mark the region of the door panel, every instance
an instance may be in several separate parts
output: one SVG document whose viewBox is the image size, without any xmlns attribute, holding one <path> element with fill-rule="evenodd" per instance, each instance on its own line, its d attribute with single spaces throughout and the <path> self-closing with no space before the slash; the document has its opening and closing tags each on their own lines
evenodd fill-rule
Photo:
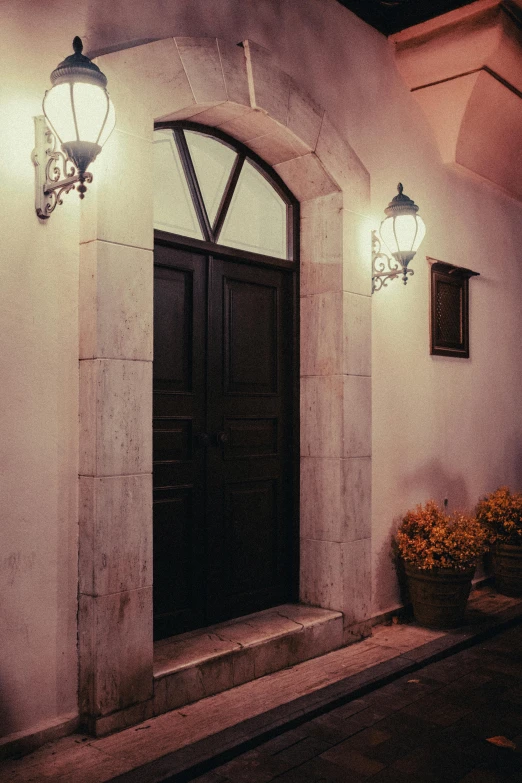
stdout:
<svg viewBox="0 0 522 783">
<path fill-rule="evenodd" d="M 242 280 L 224 277 L 223 326 L 224 339 L 225 389 L 226 394 L 252 395 L 277 393 L 277 340 L 278 288 Z M 234 275 L 239 275 L 243 270 L 239 264 Z"/>
<path fill-rule="evenodd" d="M 153 536 L 154 620 L 156 638 L 172 635 L 204 622 L 204 597 L 200 588 L 205 550 L 204 513 L 205 449 L 200 437 L 205 427 L 205 328 L 206 306 L 205 256 L 158 246 L 155 253 L 153 401 L 153 483 L 154 489 Z"/>
<path fill-rule="evenodd" d="M 157 345 L 161 347 L 154 358 L 154 374 L 155 388 L 173 392 L 191 392 L 193 384 L 192 371 L 192 361 L 194 349 L 192 342 L 192 331 L 191 324 L 193 305 L 193 270 L 165 268 L 157 266 L 155 278 L 162 283 L 154 288 L 154 334 Z"/>
<path fill-rule="evenodd" d="M 292 542 L 292 354 L 292 276 L 282 271 L 255 267 L 226 260 L 212 259 L 210 268 L 209 375 L 213 380 L 208 387 L 208 430 L 222 434 L 215 447 L 208 450 L 207 508 L 209 552 L 216 553 L 209 574 L 208 612 L 217 620 L 248 613 L 289 600 L 292 590 L 291 546 Z"/>
<path fill-rule="evenodd" d="M 291 272 L 261 267 L 157 245 L 155 259 L 154 456 L 154 597 L 155 631 L 157 638 L 260 610 L 292 599 L 294 586 L 292 565 L 293 491 L 293 280 Z"/>
<path fill-rule="evenodd" d="M 226 537 L 228 545 L 227 558 L 228 590 L 236 594 L 248 594 L 259 591 L 267 592 L 277 577 L 277 555 L 278 543 L 276 527 L 271 523 L 277 512 L 276 481 L 271 479 L 256 481 L 247 481 L 227 484 L 225 502 Z"/>
</svg>

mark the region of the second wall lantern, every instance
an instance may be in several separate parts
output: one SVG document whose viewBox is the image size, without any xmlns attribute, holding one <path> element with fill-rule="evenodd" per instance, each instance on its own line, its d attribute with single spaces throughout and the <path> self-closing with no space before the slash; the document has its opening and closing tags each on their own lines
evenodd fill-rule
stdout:
<svg viewBox="0 0 522 783">
<path fill-rule="evenodd" d="M 414 274 L 413 270 L 408 267 L 423 239 L 426 231 L 424 221 L 417 213 L 419 208 L 403 191 L 403 184 L 398 183 L 398 195 L 394 197 L 385 210 L 386 217 L 382 222 L 378 233 L 372 230 L 372 292 L 377 291 L 387 285 L 388 281 L 402 275 L 403 283 L 407 284 L 408 276 Z M 391 257 L 382 251 L 382 242 L 391 253 Z"/>
<path fill-rule="evenodd" d="M 107 78 L 89 58 L 82 54 L 83 46 L 80 37 L 75 37 L 73 43 L 74 53 L 61 62 L 51 74 L 52 88 L 46 92 L 43 102 L 44 117 L 36 117 L 36 146 L 33 157 L 37 172 L 36 212 L 40 218 L 48 218 L 56 206 L 61 203 L 61 195 L 68 192 L 76 186 L 82 200 L 87 189 L 85 183 L 92 181 L 92 174 L 86 170 L 97 156 L 113 130 L 115 123 L 115 111 L 106 88 Z M 55 149 L 58 141 L 62 151 Z"/>
</svg>

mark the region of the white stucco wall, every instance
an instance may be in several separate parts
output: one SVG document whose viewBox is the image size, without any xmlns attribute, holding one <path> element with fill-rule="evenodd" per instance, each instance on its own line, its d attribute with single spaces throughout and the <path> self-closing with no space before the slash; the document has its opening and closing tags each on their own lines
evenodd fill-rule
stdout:
<svg viewBox="0 0 522 783">
<path fill-rule="evenodd" d="M 33 726 L 43 727 L 76 711 L 77 465 L 78 332 L 77 318 L 78 261 L 78 204 L 73 202 L 47 225 L 39 225 L 34 210 L 34 173 L 30 155 L 34 144 L 33 115 L 40 113 L 41 95 L 46 83 L 43 75 L 57 58 L 54 54 L 48 61 L 41 53 L 45 46 L 37 26 L 33 27 L 29 15 L 20 17 L 14 5 L 4 3 L 0 10 L 0 46 L 4 52 L 4 72 L 0 81 L 1 129 L 4 149 L 0 159 L 0 270 L 0 629 L 0 736 L 13 734 Z M 35 40 L 35 52 L 29 51 Z"/>
<path fill-rule="evenodd" d="M 421 208 L 429 233 L 413 265 L 416 273 L 406 288 L 396 281 L 373 298 L 373 470 L 374 614 L 397 606 L 395 579 L 388 553 L 392 520 L 416 502 L 448 496 L 451 506 L 472 506 L 480 494 L 505 481 L 520 489 L 522 408 L 518 403 L 522 362 L 519 258 L 522 239 L 522 206 L 487 184 L 442 166 L 428 124 L 396 71 L 389 42 L 332 0 L 182 0 L 139 2 L 94 0 L 81 4 L 68 0 L 0 2 L 0 48 L 3 62 L 0 86 L 2 153 L 0 157 L 1 246 L 0 323 L 2 405 L 0 409 L 0 490 L 2 523 L 0 529 L 0 625 L 3 629 L 0 660 L 0 691 L 5 712 L 1 719 L 0 734 L 10 734 L 64 718 L 76 709 L 77 475 L 78 346 L 77 341 L 78 242 L 79 204 L 72 194 L 44 226 L 36 219 L 33 203 L 33 115 L 41 113 L 41 100 L 51 71 L 70 51 L 73 36 L 82 35 L 87 53 L 101 53 L 166 36 L 217 36 L 234 42 L 249 38 L 271 50 L 275 63 L 306 89 L 356 151 L 372 177 L 372 221 L 376 228 L 399 179 Z M 429 283 L 426 255 L 474 269 L 482 276 L 471 281 L 471 360 L 429 357 Z"/>
</svg>

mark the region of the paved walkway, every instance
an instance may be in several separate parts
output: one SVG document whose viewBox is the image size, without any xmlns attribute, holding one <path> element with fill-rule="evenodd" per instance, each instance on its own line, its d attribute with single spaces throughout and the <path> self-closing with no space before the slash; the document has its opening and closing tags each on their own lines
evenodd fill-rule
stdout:
<svg viewBox="0 0 522 783">
<path fill-rule="evenodd" d="M 493 783 L 522 780 L 520 749 L 522 745 L 522 629 L 522 600 L 503 597 L 486 585 L 471 594 L 465 626 L 450 632 L 430 631 L 413 623 L 376 626 L 371 638 L 186 706 L 102 739 L 78 734 L 53 742 L 26 756 L 0 763 L 0 783 L 161 783 L 201 779 L 200 783 L 266 783 L 275 780 L 285 783 L 379 781 Z M 498 748 L 485 740 L 499 734 L 516 743 L 518 749 Z"/>
<path fill-rule="evenodd" d="M 365 780 L 375 783 L 497 783 L 504 781 L 522 781 L 522 626 L 518 625 L 487 641 L 406 675 L 362 698 L 354 700 L 273 739 L 196 779 L 200 783 L 334 783 L 358 783 Z M 503 736 L 514 744 L 516 748 L 503 748 L 488 742 L 488 738 Z"/>
</svg>

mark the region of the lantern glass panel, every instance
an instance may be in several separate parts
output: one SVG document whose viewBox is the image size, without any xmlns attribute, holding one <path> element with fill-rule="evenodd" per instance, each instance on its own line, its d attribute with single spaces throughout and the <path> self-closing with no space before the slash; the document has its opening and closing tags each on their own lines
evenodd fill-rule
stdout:
<svg viewBox="0 0 522 783">
<path fill-rule="evenodd" d="M 78 130 L 78 140 L 99 144 L 100 133 L 105 129 L 109 111 L 109 98 L 105 90 L 96 85 L 83 82 L 75 82 L 73 86 L 73 98 Z"/>
<path fill-rule="evenodd" d="M 75 141 L 83 141 L 103 145 L 114 128 L 115 120 L 114 108 L 106 91 L 97 85 L 84 82 L 66 82 L 54 86 L 46 95 L 44 99 L 44 112 L 62 144 Z"/>
<path fill-rule="evenodd" d="M 418 215 L 416 216 L 417 226 L 417 232 L 413 246 L 412 251 L 416 252 L 423 240 L 426 232 L 426 227 L 424 222 L 422 218 Z"/>
<path fill-rule="evenodd" d="M 380 229 L 381 238 L 392 254 L 402 253 L 415 252 L 424 238 L 425 230 L 425 225 L 421 218 L 415 215 L 409 214 L 402 215 L 388 216 L 382 223 Z"/>
<path fill-rule="evenodd" d="M 69 83 L 63 83 L 54 86 L 51 90 L 47 91 L 43 103 L 43 107 L 45 115 L 59 139 L 61 143 L 77 140 L 71 96 L 71 87 Z"/>
</svg>

